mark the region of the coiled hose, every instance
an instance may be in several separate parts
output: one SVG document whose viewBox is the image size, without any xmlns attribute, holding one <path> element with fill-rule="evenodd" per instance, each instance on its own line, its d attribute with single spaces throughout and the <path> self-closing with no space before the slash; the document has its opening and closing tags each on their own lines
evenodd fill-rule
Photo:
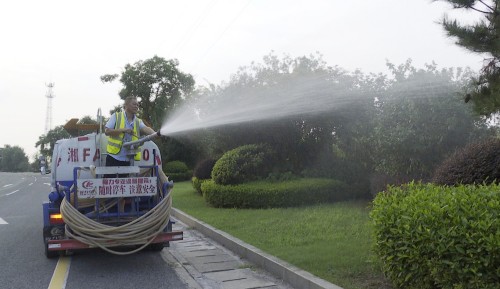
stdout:
<svg viewBox="0 0 500 289">
<path fill-rule="evenodd" d="M 66 224 L 65 227 L 66 235 L 90 246 L 96 246 L 110 253 L 120 255 L 128 255 L 140 251 L 150 244 L 157 235 L 161 233 L 168 224 L 171 210 L 171 195 L 169 194 L 159 202 L 156 206 L 145 214 L 130 222 L 120 226 L 111 226 L 100 223 L 93 220 L 80 213 L 74 206 L 70 204 L 66 198 L 62 200 L 60 209 L 63 219 Z M 109 247 L 133 245 L 137 245 L 142 244 L 139 248 L 129 251 L 123 252 L 110 249 Z"/>
</svg>

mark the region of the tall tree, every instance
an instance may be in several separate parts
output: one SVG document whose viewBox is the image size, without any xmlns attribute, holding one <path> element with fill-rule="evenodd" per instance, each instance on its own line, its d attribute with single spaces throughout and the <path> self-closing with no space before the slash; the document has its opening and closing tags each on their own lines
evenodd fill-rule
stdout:
<svg viewBox="0 0 500 289">
<path fill-rule="evenodd" d="M 23 149 L 19 146 L 15 146 L 5 145 L 4 148 L 0 148 L 0 171 L 11 172 L 23 172 L 29 170 L 29 161 Z"/>
<path fill-rule="evenodd" d="M 473 85 L 472 90 L 465 97 L 466 102 L 472 100 L 475 110 L 479 113 L 485 115 L 490 115 L 500 110 L 500 0 L 440 0 L 448 2 L 456 9 L 462 9 L 475 11 L 483 16 L 480 22 L 473 25 L 462 25 L 456 20 L 450 20 L 446 15 L 443 20 L 442 24 L 448 35 L 457 39 L 457 44 L 473 52 L 488 55 L 485 59 L 483 67 L 477 77 L 472 78 Z"/>
<path fill-rule="evenodd" d="M 78 124 L 85 125 L 97 125 L 97 128 L 99 123 L 99 122 L 95 119 L 90 116 L 85 116 L 79 120 L 78 123 Z M 79 131 L 79 135 L 83 135 L 95 132 L 98 132 L 99 129 L 98 128 L 96 129 L 83 129 Z M 105 124 L 104 122 L 103 126 Z"/>
<path fill-rule="evenodd" d="M 52 155 L 52 152 L 56 141 L 62 139 L 71 137 L 70 136 L 70 134 L 64 129 L 63 125 L 60 125 L 49 131 L 45 134 L 41 136 L 39 136 L 39 140 L 36 142 L 35 147 L 40 147 L 40 155 L 42 155 L 46 157 L 49 162 Z"/>
<path fill-rule="evenodd" d="M 141 117 L 155 129 L 159 129 L 166 114 L 170 112 L 184 100 L 194 88 L 195 81 L 192 76 L 179 70 L 179 62 L 175 59 L 167 60 L 161 57 L 155 56 L 154 57 L 143 61 L 138 61 L 133 64 L 127 64 L 124 69 L 119 80 L 124 85 L 119 94 L 120 98 L 124 99 L 129 96 L 135 96 L 139 98 L 139 105 Z M 106 82 L 113 81 L 118 78 L 118 74 L 110 74 L 101 76 L 101 81 Z"/>
<path fill-rule="evenodd" d="M 377 77 L 367 77 L 360 72 L 350 73 L 340 68 L 328 66 L 320 54 L 316 54 L 293 58 L 289 56 L 279 57 L 272 52 L 264 57 L 262 63 L 252 62 L 250 66 L 241 67 L 226 86 L 206 91 L 209 101 L 199 108 L 200 115 L 209 114 L 231 115 L 234 103 L 242 103 L 246 106 L 237 105 L 241 115 L 247 115 L 252 117 L 250 121 L 211 129 L 212 135 L 206 138 L 205 147 L 210 150 L 209 154 L 216 157 L 226 150 L 245 144 L 264 142 L 274 147 L 279 155 L 281 170 L 299 172 L 312 166 L 313 174 L 332 175 L 332 165 L 339 163 L 332 160 L 334 154 L 342 150 L 342 155 L 355 155 L 362 159 L 359 146 L 353 140 L 357 134 L 361 135 L 370 122 L 366 120 L 367 112 L 373 104 L 373 98 L 369 94 L 367 86 L 374 87 L 376 82 L 381 80 Z M 366 97 L 359 96 L 366 93 Z M 322 167 L 317 167 L 320 162 Z"/>
<path fill-rule="evenodd" d="M 119 94 L 120 98 L 124 99 L 129 96 L 135 96 L 139 98 L 139 110 L 138 115 L 150 126 L 156 130 L 160 129 L 165 116 L 171 112 L 185 100 L 189 97 L 194 88 L 195 83 L 194 78 L 190 74 L 182 72 L 178 67 L 180 63 L 175 59 L 167 60 L 161 57 L 155 56 L 149 59 L 131 64 L 127 64 L 119 79 L 123 86 Z M 193 163 L 194 147 L 187 142 L 179 141 L 168 138 L 162 142 L 157 142 L 162 154 L 164 161 L 181 160 L 191 164 Z M 101 76 L 102 82 L 111 82 L 118 78 L 118 74 L 109 74 Z M 116 106 L 113 111 L 120 109 L 120 106 Z"/>
<path fill-rule="evenodd" d="M 489 131 L 484 120 L 478 116 L 473 114 L 471 108 L 460 103 L 456 93 L 471 72 L 458 69 L 438 69 L 435 64 L 427 65 L 425 69 L 417 69 L 411 65 L 411 59 L 404 64 L 397 66 L 389 63 L 388 66 L 393 76 L 393 80 L 387 88 L 385 93 L 381 94 L 376 103 L 378 111 L 373 121 L 375 125 L 370 141 L 373 149 L 372 157 L 376 171 L 387 175 L 413 179 L 428 178 L 439 163 L 453 151 L 482 136 L 488 135 Z"/>
<path fill-rule="evenodd" d="M 360 70 L 350 73 L 337 67 L 330 67 L 318 56 L 292 58 L 288 57 L 280 58 L 272 54 L 264 57 L 263 63 L 254 63 L 247 67 L 242 67 L 231 79 L 227 86 L 205 91 L 210 99 L 199 111 L 200 115 L 218 113 L 217 106 L 233 108 L 231 102 L 242 102 L 254 107 L 268 109 L 265 104 L 273 104 L 274 113 L 265 115 L 272 116 L 283 111 L 291 111 L 290 117 L 261 121 L 253 120 L 248 122 L 210 129 L 202 144 L 208 149 L 207 154 L 216 157 L 227 150 L 244 144 L 264 142 L 270 144 L 279 154 L 281 170 L 301 172 L 305 175 L 337 178 L 350 183 L 367 185 L 369 175 L 385 177 L 427 178 L 440 161 L 456 148 L 464 145 L 472 139 L 488 133 L 484 119 L 471 113 L 471 107 L 463 105 L 456 95 L 463 85 L 463 80 L 471 76 L 470 70 L 456 69 L 438 69 L 435 64 L 427 65 L 423 70 L 413 67 L 410 60 L 399 66 L 388 63 L 391 77 L 381 74 L 363 74 Z M 300 103 L 300 111 L 310 107 L 308 103 L 319 104 L 328 110 L 301 114 L 296 112 L 293 104 Z M 255 109 L 251 115 L 258 115 L 261 111 Z M 250 114 L 245 110 L 238 110 L 243 114 Z M 229 116 L 231 111 L 224 111 Z"/>
</svg>

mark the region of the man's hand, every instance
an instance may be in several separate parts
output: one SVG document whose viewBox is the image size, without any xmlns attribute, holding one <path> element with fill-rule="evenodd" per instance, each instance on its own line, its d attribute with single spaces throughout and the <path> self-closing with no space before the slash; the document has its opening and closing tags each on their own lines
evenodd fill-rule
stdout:
<svg viewBox="0 0 500 289">
<path fill-rule="evenodd" d="M 141 129 L 141 134 L 144 135 L 150 135 L 156 133 L 152 128 L 146 126 Z"/>
</svg>

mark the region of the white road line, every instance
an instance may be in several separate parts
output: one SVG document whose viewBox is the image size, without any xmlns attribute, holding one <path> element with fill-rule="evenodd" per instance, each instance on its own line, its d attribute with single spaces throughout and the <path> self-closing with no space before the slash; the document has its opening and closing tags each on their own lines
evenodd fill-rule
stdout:
<svg viewBox="0 0 500 289">
<path fill-rule="evenodd" d="M 31 183 L 27 186 L 29 186 L 33 185 L 33 183 Z"/>
<path fill-rule="evenodd" d="M 16 190 L 10 193 L 6 194 L 6 196 L 11 195 L 19 191 L 20 190 Z"/>
<path fill-rule="evenodd" d="M 49 183 L 43 183 L 46 185 L 51 186 L 51 184 Z"/>
<path fill-rule="evenodd" d="M 0 225 L 4 224 L 8 224 L 4 219 L 0 218 Z"/>
<path fill-rule="evenodd" d="M 7 187 L 14 185 L 12 184 L 8 184 L 3 186 L 4 188 Z"/>
</svg>

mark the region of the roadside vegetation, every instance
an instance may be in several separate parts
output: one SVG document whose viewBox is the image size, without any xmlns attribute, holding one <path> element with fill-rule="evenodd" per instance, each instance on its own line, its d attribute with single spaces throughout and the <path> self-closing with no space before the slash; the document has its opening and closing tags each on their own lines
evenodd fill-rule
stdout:
<svg viewBox="0 0 500 289">
<path fill-rule="evenodd" d="M 435 184 L 423 184 L 422 180 L 388 187 L 374 197 L 373 210 L 365 195 L 356 193 L 355 187 L 332 179 L 299 177 L 278 181 L 262 173 L 273 171 L 273 166 L 265 161 L 257 146 L 244 146 L 229 151 L 216 161 L 204 161 L 196 167 L 191 183 L 182 183 L 176 189 L 174 206 L 269 253 L 344 288 L 390 288 L 391 283 L 397 288 L 496 288 L 500 274 L 500 223 L 499 219 L 500 195 L 496 182 L 500 160 L 497 139 L 488 139 L 470 145 L 451 154 L 437 169 L 432 179 Z M 252 154 L 245 153 L 250 147 Z"/>
<path fill-rule="evenodd" d="M 373 234 L 372 226 L 369 216 L 370 207 L 368 201 L 353 201 L 289 208 L 253 209 L 215 208 L 207 204 L 201 195 L 197 193 L 190 182 L 180 182 L 174 184 L 173 197 L 173 206 L 196 218 L 230 234 L 264 251 L 330 282 L 347 289 L 386 288 L 392 288 L 384 277 L 373 251 Z"/>
<path fill-rule="evenodd" d="M 279 56 L 272 52 L 259 61 L 240 68 L 223 84 L 197 87 L 192 76 L 179 70 L 179 62 L 157 56 L 125 66 L 120 75 L 110 74 L 100 77 L 103 82 L 118 80 L 123 84 L 119 97 L 136 96 L 140 99 L 140 117 L 156 130 L 162 127 L 164 117 L 172 114 L 184 103 L 201 120 L 225 107 L 219 125 L 189 130 L 156 141 L 162 153 L 163 168 L 175 183 L 174 206 L 265 251 L 331 282 L 347 288 L 402 288 L 456 289 L 475 288 L 497 288 L 500 274 L 500 244 L 498 179 L 500 166 L 498 116 L 500 109 L 499 0 L 487 1 L 447 0 L 455 8 L 463 8 L 481 13 L 485 20 L 469 26 L 463 26 L 457 21 L 444 18 L 442 24 L 447 33 L 466 49 L 489 55 L 481 72 L 474 72 L 467 68 L 440 68 L 435 62 L 416 68 L 410 59 L 399 65 L 387 61 L 388 74 L 365 73 L 360 70 L 349 71 L 325 62 L 320 53 L 299 57 Z M 26 169 L 25 155 L 15 147 L 0 148 L 0 169 Z M 55 142 L 60 136 L 61 126 L 41 137 L 37 143 L 43 155 L 50 153 Z M 252 121 L 237 122 L 242 111 L 231 111 L 232 103 L 243 103 L 248 107 L 264 107 L 268 117 L 257 118 L 260 110 L 245 111 Z M 304 103 L 317 105 L 308 113 L 299 113 Z M 286 113 L 295 103 L 298 98 L 298 110 Z M 265 107 L 269 103 L 279 103 L 281 107 Z M 236 115 L 233 123 L 226 119 Z"/>
<path fill-rule="evenodd" d="M 471 185 L 443 186 L 428 184 L 411 183 L 400 187 L 393 187 L 378 195 L 374 201 L 374 208 L 371 214 L 375 228 L 376 252 L 383 264 L 383 270 L 391 281 L 399 288 L 416 288 L 423 289 L 446 288 L 472 288 L 491 289 L 498 288 L 500 279 L 500 188 L 497 184 L 487 185 Z"/>
<path fill-rule="evenodd" d="M 0 172 L 25 172 L 29 170 L 30 166 L 28 158 L 25 154 L 24 150 L 20 146 L 15 146 L 5 145 L 4 147 L 0 147 Z"/>
</svg>

